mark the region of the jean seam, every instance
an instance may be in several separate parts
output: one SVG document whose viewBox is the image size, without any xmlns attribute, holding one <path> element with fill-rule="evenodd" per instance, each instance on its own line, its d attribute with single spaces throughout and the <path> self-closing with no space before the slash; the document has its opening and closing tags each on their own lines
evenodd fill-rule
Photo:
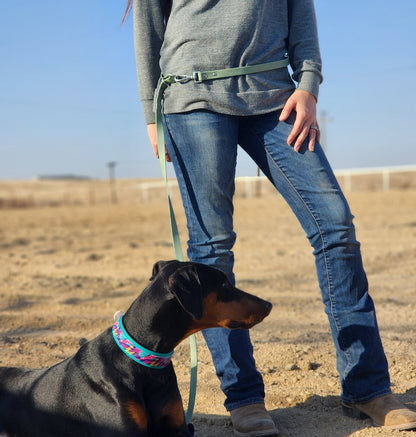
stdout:
<svg viewBox="0 0 416 437">
<path fill-rule="evenodd" d="M 331 315 L 333 318 L 338 335 L 341 331 L 335 309 L 335 298 L 333 290 L 331 271 L 329 267 L 328 256 L 326 249 L 326 240 L 319 222 L 318 218 L 316 218 L 312 210 L 288 177 L 275 160 L 263 143 L 263 145 L 270 160 L 272 161 L 276 168 L 284 178 L 303 204 L 316 224 L 323 245 L 322 248 L 324 257 L 326 274 L 328 286 L 328 295 L 330 302 Z M 339 342 L 343 349 L 348 364 L 345 368 L 343 376 L 343 380 L 346 381 L 345 376 L 347 372 L 346 369 L 349 369 L 351 365 L 351 358 L 342 340 L 342 336 L 339 336 Z"/>
<path fill-rule="evenodd" d="M 189 190 L 186 188 L 185 190 L 181 190 L 181 194 L 183 206 L 185 210 L 192 207 L 192 201 L 189 195 Z M 191 230 L 193 229 L 194 223 L 193 214 L 186 214 L 188 231 L 189 235 L 192 234 Z M 169 121 L 169 117 L 164 116 L 163 119 L 164 122 L 171 138 L 173 139 L 172 135 Z M 192 261 L 192 251 L 187 243 L 187 255 L 190 261 Z M 183 175 L 183 171 L 181 171 L 180 176 L 182 180 L 182 186 L 185 188 L 187 185 L 185 178 Z M 181 185 L 178 179 L 178 185 L 180 189 Z M 189 219 L 190 215 L 192 218 L 192 220 Z M 174 144 L 173 140 L 171 144 Z M 178 175 L 175 176 L 178 178 Z"/>
</svg>

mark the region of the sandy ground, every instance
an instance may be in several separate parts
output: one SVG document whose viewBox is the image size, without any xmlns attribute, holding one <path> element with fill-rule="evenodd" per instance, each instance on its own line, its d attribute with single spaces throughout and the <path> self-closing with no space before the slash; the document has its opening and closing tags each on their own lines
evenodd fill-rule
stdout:
<svg viewBox="0 0 416 437">
<path fill-rule="evenodd" d="M 0 365 L 39 367 L 49 366 L 73 354 L 83 339 L 91 339 L 111 324 L 114 310 L 126 309 L 146 285 L 154 262 L 173 257 L 165 202 L 143 204 L 131 202 L 114 205 L 89 205 L 0 210 Z M 237 286 L 273 302 L 275 308 L 266 320 L 252 330 L 257 366 L 264 376 L 266 388 L 266 403 L 283 436 L 319 437 L 416 436 L 416 432 L 396 432 L 373 428 L 368 421 L 358 421 L 341 416 L 334 350 L 316 279 L 312 251 L 297 222 L 280 197 L 268 195 L 261 198 L 236 199 L 236 227 L 238 239 L 235 249 Z M 393 389 L 401 400 L 416 411 L 416 268 L 416 190 L 386 192 L 352 193 L 348 195 L 353 212 L 373 298 L 376 304 L 381 334 L 390 365 Z M 202 337 L 198 333 L 199 361 L 199 377 L 194 420 L 197 437 L 232 436 L 232 430 L 208 351 Z M 189 346 L 186 341 L 176 351 L 174 363 L 186 405 L 189 380 Z M 182 210 L 175 199 L 179 225 L 185 243 L 185 223 Z"/>
</svg>

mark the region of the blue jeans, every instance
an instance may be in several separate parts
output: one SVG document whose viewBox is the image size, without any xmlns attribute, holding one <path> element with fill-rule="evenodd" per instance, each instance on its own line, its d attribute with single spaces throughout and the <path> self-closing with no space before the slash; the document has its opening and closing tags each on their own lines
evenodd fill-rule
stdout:
<svg viewBox="0 0 416 437">
<path fill-rule="evenodd" d="M 285 122 L 278 122 L 279 113 L 240 117 L 199 110 L 180 114 L 168 114 L 164 116 L 166 144 L 175 169 L 185 210 L 189 235 L 188 256 L 190 260 L 214 266 L 222 270 L 234 281 L 232 270 L 234 261 L 232 249 L 236 236 L 233 230 L 233 201 L 237 143 L 248 153 L 288 203 L 300 222 L 313 249 L 319 283 L 335 346 L 343 400 L 350 403 L 362 403 L 391 392 L 387 361 L 383 350 L 376 319 L 374 304 L 368 293 L 368 285 L 362 262 L 359 243 L 356 238 L 352 214 L 320 145 L 316 143 L 315 152 L 309 152 L 305 143 L 298 154 L 286 142 L 294 121 L 294 114 Z M 211 353 L 218 377 L 226 397 L 225 406 L 229 410 L 255 402 L 264 402 L 264 388 L 262 378 L 256 369 L 248 331 L 239 330 L 233 331 L 219 328 L 203 331 L 204 336 Z"/>
</svg>

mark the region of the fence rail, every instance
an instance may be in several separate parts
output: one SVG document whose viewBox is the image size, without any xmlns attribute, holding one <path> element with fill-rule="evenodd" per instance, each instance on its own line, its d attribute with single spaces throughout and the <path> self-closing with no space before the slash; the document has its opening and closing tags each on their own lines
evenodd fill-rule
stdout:
<svg viewBox="0 0 416 437">
<path fill-rule="evenodd" d="M 416 165 L 407 165 L 405 166 L 375 167 L 366 168 L 346 169 L 336 170 L 335 174 L 344 191 L 351 192 L 354 186 L 353 182 L 355 177 L 364 176 L 375 176 L 380 175 L 381 181 L 377 178 L 373 178 L 365 184 L 365 182 L 357 183 L 357 189 L 363 189 L 363 185 L 369 189 L 375 191 L 378 185 L 382 191 L 389 191 L 392 184 L 392 175 L 407 174 L 413 173 L 413 177 L 403 176 L 401 182 L 397 183 L 397 188 L 416 188 Z M 245 176 L 236 178 L 236 189 L 238 193 L 243 193 L 243 197 L 248 198 L 261 195 L 266 190 L 264 186 L 269 182 L 265 176 Z M 160 181 L 149 182 L 141 183 L 142 201 L 145 203 L 149 201 L 153 189 L 164 188 L 164 182 Z M 170 187 L 177 187 L 177 180 L 169 180 Z"/>
<path fill-rule="evenodd" d="M 160 180 L 137 180 L 119 179 L 110 183 L 106 180 L 75 180 L 43 180 L 21 181 L 0 181 L 0 208 L 26 208 L 42 206 L 83 205 L 118 203 L 145 204 L 151 202 L 166 201 L 164 181 Z M 416 165 L 353 169 L 338 170 L 334 172 L 341 186 L 345 192 L 358 191 L 387 191 L 393 189 L 416 189 Z M 236 197 L 244 198 L 259 197 L 269 195 L 275 195 L 275 190 L 264 176 L 236 177 Z M 172 198 L 179 198 L 179 191 L 176 179 L 169 179 L 169 187 Z"/>
<path fill-rule="evenodd" d="M 348 192 L 352 191 L 352 180 L 353 176 L 373 175 L 380 174 L 382 177 L 382 191 L 389 191 L 391 182 L 391 175 L 401 173 L 416 173 L 416 165 L 406 165 L 404 166 L 378 167 L 366 168 L 349 169 L 339 170 L 335 171 L 335 175 L 339 178 L 343 177 L 344 181 L 344 190 Z"/>
</svg>

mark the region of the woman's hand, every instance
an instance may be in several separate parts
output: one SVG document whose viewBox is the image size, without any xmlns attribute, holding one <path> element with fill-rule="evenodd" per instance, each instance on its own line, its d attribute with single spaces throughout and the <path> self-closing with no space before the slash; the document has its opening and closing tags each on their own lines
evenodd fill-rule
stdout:
<svg viewBox="0 0 416 437">
<path fill-rule="evenodd" d="M 292 130 L 287 139 L 287 143 L 292 146 L 297 153 L 300 150 L 301 146 L 305 140 L 309 137 L 308 148 L 309 152 L 314 150 L 315 142 L 320 140 L 320 133 L 318 124 L 316 118 L 316 101 L 314 96 L 309 92 L 302 90 L 295 90 L 286 103 L 279 118 L 279 121 L 285 121 L 293 110 L 296 112 L 296 118 Z"/>
<path fill-rule="evenodd" d="M 154 124 L 148 124 L 147 127 L 148 136 L 153 149 L 154 153 L 157 158 L 159 158 L 156 129 L 156 124 L 152 123 Z M 171 160 L 166 148 L 165 146 L 165 158 L 167 162 L 171 162 Z"/>
</svg>

